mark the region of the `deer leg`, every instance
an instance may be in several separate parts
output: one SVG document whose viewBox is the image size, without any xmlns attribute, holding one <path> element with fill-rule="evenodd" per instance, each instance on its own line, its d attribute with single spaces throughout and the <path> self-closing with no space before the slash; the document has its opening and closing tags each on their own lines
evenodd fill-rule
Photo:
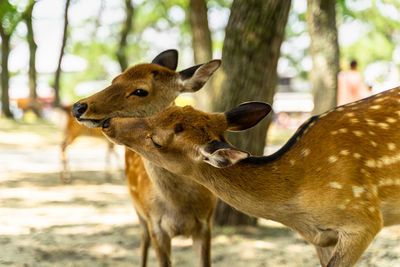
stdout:
<svg viewBox="0 0 400 267">
<path fill-rule="evenodd" d="M 193 235 L 193 242 L 194 246 L 199 253 L 198 252 L 200 259 L 200 266 L 203 267 L 210 267 L 211 265 L 211 252 L 210 254 L 211 248 L 211 228 L 210 223 L 207 223 L 207 224 L 202 230 L 200 233 Z"/>
<path fill-rule="evenodd" d="M 145 220 L 138 214 L 137 213 L 142 231 L 141 242 L 141 267 L 146 267 L 147 263 L 148 249 L 150 245 L 150 236 L 147 224 Z"/>
<path fill-rule="evenodd" d="M 171 265 L 170 255 L 171 249 L 171 239 L 168 234 L 164 231 L 158 223 L 153 224 L 149 222 L 148 228 L 149 230 L 152 243 L 156 252 L 160 267 L 170 267 Z"/>
<path fill-rule="evenodd" d="M 108 146 L 105 159 L 105 178 L 107 182 L 110 182 L 111 180 L 111 155 L 113 151 L 113 144 L 109 142 L 108 141 Z"/>
<path fill-rule="evenodd" d="M 380 230 L 382 224 L 375 223 L 375 225 L 369 225 L 369 227 L 361 230 L 361 229 L 356 232 L 341 232 L 339 235 L 339 239 L 337 244 L 334 249 L 333 254 L 327 266 L 328 267 L 349 267 L 354 265 L 358 260 Z"/>
<path fill-rule="evenodd" d="M 67 184 L 71 182 L 69 170 L 68 172 L 68 169 L 66 155 L 66 151 L 67 145 L 66 141 L 64 141 L 61 146 L 61 159 L 62 169 L 60 172 L 60 179 L 62 183 Z"/>
<path fill-rule="evenodd" d="M 335 247 L 334 246 L 326 247 L 315 246 L 317 252 L 321 265 L 321 266 L 326 267 L 329 261 L 332 257 L 333 251 Z"/>
</svg>

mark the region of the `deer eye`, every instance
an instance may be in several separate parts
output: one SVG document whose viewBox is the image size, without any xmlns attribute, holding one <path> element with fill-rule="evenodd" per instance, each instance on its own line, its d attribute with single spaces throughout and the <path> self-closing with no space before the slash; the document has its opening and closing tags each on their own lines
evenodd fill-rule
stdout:
<svg viewBox="0 0 400 267">
<path fill-rule="evenodd" d="M 162 148 L 162 146 L 155 142 L 151 136 L 150 138 L 154 146 L 159 149 L 160 148 Z"/>
<path fill-rule="evenodd" d="M 182 132 L 183 132 L 184 129 L 182 124 L 177 124 L 174 126 L 174 130 L 175 134 Z"/>
<path fill-rule="evenodd" d="M 148 95 L 148 91 L 138 88 L 140 89 L 137 89 L 130 94 L 129 96 L 136 95 L 134 96 L 142 97 L 146 97 Z"/>
</svg>

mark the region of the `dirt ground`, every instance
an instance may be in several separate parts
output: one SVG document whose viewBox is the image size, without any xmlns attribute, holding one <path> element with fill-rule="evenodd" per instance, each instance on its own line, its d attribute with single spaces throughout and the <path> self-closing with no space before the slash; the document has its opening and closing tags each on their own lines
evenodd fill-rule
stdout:
<svg viewBox="0 0 400 267">
<path fill-rule="evenodd" d="M 123 152 L 121 148 L 117 151 L 121 157 L 113 162 L 112 178 L 107 177 L 104 172 L 104 157 L 106 150 L 106 145 L 103 141 L 92 138 L 82 138 L 75 143 L 68 152 L 73 183 L 66 185 L 62 184 L 59 179 L 60 158 L 58 145 L 61 139 L 61 132 L 56 126 L 44 122 L 33 124 L 11 122 L 0 119 L 0 266 L 139 266 L 140 229 L 123 178 Z M 281 225 L 262 220 L 259 227 L 225 228 L 214 227 L 213 232 L 212 260 L 214 266 L 226 267 L 291 266 L 319 266 L 313 247 L 304 241 L 296 234 Z M 400 266 L 400 225 L 382 230 L 363 256 L 357 266 L 362 267 L 370 266 L 389 267 Z M 178 238 L 173 240 L 173 266 L 197 266 L 198 257 L 191 248 L 191 240 L 184 238 Z M 150 249 L 149 266 L 158 266 L 153 249 Z"/>
</svg>

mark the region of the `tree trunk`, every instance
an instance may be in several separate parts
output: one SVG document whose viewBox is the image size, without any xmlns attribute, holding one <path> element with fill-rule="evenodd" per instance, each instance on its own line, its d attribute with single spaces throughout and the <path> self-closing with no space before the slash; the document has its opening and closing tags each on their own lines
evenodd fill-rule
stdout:
<svg viewBox="0 0 400 267">
<path fill-rule="evenodd" d="M 308 0 L 307 13 L 307 19 L 308 29 L 311 39 L 311 45 L 310 47 L 313 65 L 311 73 L 311 77 L 314 99 L 314 107 L 313 114 L 319 114 L 327 110 L 336 106 L 337 92 L 337 77 L 339 70 L 339 52 L 338 37 L 336 25 L 336 21 L 335 0 Z"/>
<path fill-rule="evenodd" d="M 27 40 L 29 47 L 30 54 L 29 63 L 29 70 L 28 74 L 29 78 L 29 84 L 30 92 L 29 96 L 30 100 L 30 105 L 32 109 L 36 114 L 36 115 L 40 116 L 40 112 L 38 103 L 37 94 L 36 87 L 37 89 L 37 74 L 35 65 L 36 59 L 36 55 L 37 45 L 34 39 L 34 34 L 32 24 L 32 15 L 34 6 L 37 1 L 30 0 L 29 4 L 26 10 L 23 15 L 23 17 L 27 26 Z"/>
<path fill-rule="evenodd" d="M 55 80 L 54 85 L 55 95 L 54 106 L 59 107 L 60 105 L 60 88 L 61 68 L 62 60 L 64 55 L 64 51 L 67 40 L 68 30 L 68 13 L 70 2 L 70 0 L 66 0 L 65 10 L 64 15 L 64 23 L 63 36 L 61 48 L 57 69 L 55 75 Z"/>
<path fill-rule="evenodd" d="M 6 118 L 13 118 L 13 116 L 10 110 L 9 99 L 9 75 L 8 62 L 10 51 L 10 37 L 5 31 L 1 24 L 0 25 L 0 35 L 2 40 L 1 49 L 2 53 L 1 58 L 1 69 L 2 69 L 1 73 L 1 77 L 2 99 L 1 97 L 2 105 L 2 112 Z"/>
<path fill-rule="evenodd" d="M 207 62 L 212 59 L 212 41 L 211 34 L 208 23 L 207 8 L 205 0 L 190 0 L 189 13 L 189 19 L 191 28 L 192 36 L 192 46 L 194 54 L 194 58 L 195 64 L 199 64 Z M 212 89 L 209 82 L 201 91 L 197 93 L 197 98 L 198 106 L 203 110 L 207 111 L 211 110 L 210 100 L 212 99 L 213 94 Z"/>
<path fill-rule="evenodd" d="M 280 47 L 284 36 L 291 0 L 250 0 L 246 1 L 234 0 L 231 9 L 231 13 L 226 30 L 226 35 L 223 47 L 221 68 L 214 79 L 213 89 L 220 89 L 213 105 L 215 111 L 225 111 L 246 101 L 260 101 L 272 103 L 277 79 L 277 64 L 280 54 Z M 267 130 L 267 120 L 264 120 L 252 129 L 241 133 L 228 133 L 228 139 L 237 147 L 250 152 L 255 155 L 263 155 Z M 235 224 L 256 224 L 256 219 L 240 213 L 232 209 L 228 211 L 228 206 L 219 202 L 214 220 L 218 225 Z"/>
<path fill-rule="evenodd" d="M 212 59 L 212 43 L 210 30 L 208 24 L 207 12 L 207 8 L 205 0 L 190 0 L 189 15 L 190 23 L 192 34 L 192 44 L 194 55 L 195 64 L 207 62 Z"/>
<path fill-rule="evenodd" d="M 134 8 L 131 2 L 131 0 L 125 0 L 126 13 L 126 17 L 121 33 L 121 37 L 117 53 L 117 58 L 120 65 L 121 71 L 124 71 L 128 66 L 127 60 L 126 53 L 127 38 L 132 28 L 134 12 Z"/>
</svg>

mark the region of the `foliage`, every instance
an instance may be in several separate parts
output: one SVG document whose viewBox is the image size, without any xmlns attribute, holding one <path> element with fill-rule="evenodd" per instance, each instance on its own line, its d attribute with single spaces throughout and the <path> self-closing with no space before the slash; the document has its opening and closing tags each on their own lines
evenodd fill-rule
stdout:
<svg viewBox="0 0 400 267">
<path fill-rule="evenodd" d="M 392 61 L 392 54 L 397 44 L 400 40 L 400 20 L 385 13 L 388 10 L 396 10 L 400 14 L 400 2 L 395 0 L 373 0 L 367 1 L 345 0 L 338 0 L 336 5 L 337 13 L 337 21 L 339 32 L 342 26 L 346 27 L 353 23 L 357 23 L 362 32 L 354 34 L 360 37 L 350 44 L 347 44 L 346 40 L 340 40 L 341 65 L 346 69 L 352 59 L 358 59 L 360 70 L 363 70 L 367 65 L 379 60 Z M 305 21 L 305 11 L 294 10 L 292 4 L 292 9 L 289 17 L 289 21 L 286 28 L 285 45 L 290 48 L 282 50 L 282 57 L 286 59 L 290 62 L 290 66 L 294 68 L 300 77 L 307 81 L 309 69 L 305 66 L 304 61 L 309 54 L 308 46 L 297 47 L 299 42 L 309 38 Z"/>
<path fill-rule="evenodd" d="M 358 60 L 361 70 L 369 64 L 379 60 L 392 61 L 392 54 L 396 45 L 400 40 L 400 20 L 386 13 L 391 9 L 400 10 L 400 4 L 398 1 L 386 0 L 374 0 L 370 2 L 371 5 L 359 11 L 353 9 L 348 5 L 355 0 L 339 0 L 337 7 L 341 23 L 350 23 L 359 20 L 366 29 L 366 33 L 360 37 L 357 41 L 350 45 L 345 47 L 341 46 L 341 58 L 343 62 L 349 63 L 354 58 Z"/>
<path fill-rule="evenodd" d="M 18 11 L 17 6 L 14 5 L 9 2 L 10 1 L 6 1 L 2 0 L 4 1 L 0 1 L 0 21 L 2 28 L 3 28 L 6 35 L 11 36 L 18 24 L 22 18 L 22 14 Z"/>
</svg>

